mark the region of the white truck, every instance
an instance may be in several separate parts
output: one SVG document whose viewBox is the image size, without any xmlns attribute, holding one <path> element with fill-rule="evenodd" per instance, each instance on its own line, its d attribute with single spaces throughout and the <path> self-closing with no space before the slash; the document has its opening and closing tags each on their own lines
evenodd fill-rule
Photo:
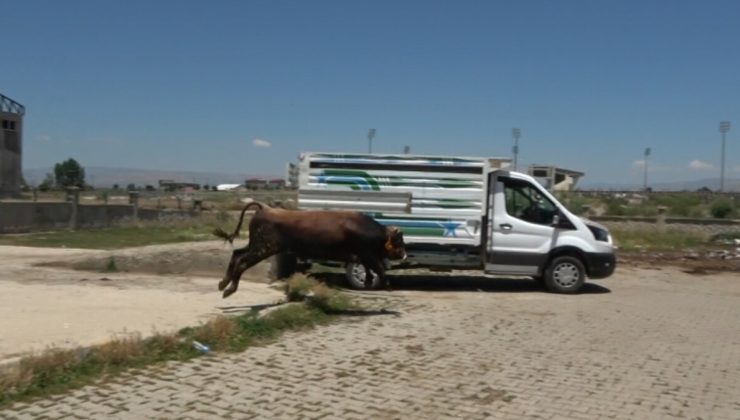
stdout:
<svg viewBox="0 0 740 420">
<path fill-rule="evenodd" d="M 359 211 L 370 215 L 381 224 L 399 226 L 404 234 L 408 259 L 392 268 L 425 267 L 433 270 L 474 269 L 497 275 L 530 276 L 541 282 L 551 292 L 576 293 L 588 277 L 593 279 L 611 276 L 615 268 L 615 255 L 611 236 L 605 227 L 574 215 L 532 177 L 508 170 L 511 160 L 504 158 L 490 158 L 370 154 L 322 153 L 301 153 L 298 165 L 298 209 L 338 209 Z M 363 265 L 349 263 L 346 268 L 347 279 L 351 287 L 365 288 Z"/>
</svg>

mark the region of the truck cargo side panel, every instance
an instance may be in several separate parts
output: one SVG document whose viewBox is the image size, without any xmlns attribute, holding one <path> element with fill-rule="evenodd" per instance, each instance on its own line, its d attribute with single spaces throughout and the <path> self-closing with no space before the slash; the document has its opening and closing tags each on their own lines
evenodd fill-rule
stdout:
<svg viewBox="0 0 740 420">
<path fill-rule="evenodd" d="M 424 243 L 479 246 L 481 237 L 481 218 L 485 211 L 486 180 L 484 175 L 489 169 L 488 160 L 471 158 L 435 158 L 398 155 L 393 156 L 332 154 L 307 154 L 300 164 L 298 207 L 306 209 L 344 209 L 361 211 L 370 214 L 382 224 L 400 226 L 407 244 Z M 368 195 L 353 196 L 347 193 L 353 191 L 397 193 L 398 196 Z M 316 200 L 316 191 L 323 191 L 324 198 Z M 403 203 L 402 196 L 405 192 L 410 201 Z"/>
</svg>

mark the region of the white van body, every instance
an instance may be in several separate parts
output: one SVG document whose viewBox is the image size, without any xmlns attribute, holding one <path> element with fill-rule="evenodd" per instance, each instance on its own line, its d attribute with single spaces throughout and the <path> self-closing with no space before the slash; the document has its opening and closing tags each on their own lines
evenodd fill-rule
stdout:
<svg viewBox="0 0 740 420">
<path fill-rule="evenodd" d="M 359 211 L 370 215 L 381 224 L 399 226 L 404 234 L 408 257 L 403 266 L 420 266 L 435 269 L 479 269 L 491 274 L 531 276 L 543 280 L 549 290 L 570 293 L 580 288 L 585 277 L 602 278 L 613 274 L 615 260 L 611 237 L 604 227 L 575 216 L 533 178 L 524 174 L 507 170 L 511 160 L 502 158 L 326 153 L 302 153 L 298 166 L 298 209 L 339 209 Z M 352 275 L 361 276 L 360 267 L 348 267 L 349 283 L 359 287 L 363 282 L 352 282 Z M 563 262 L 555 268 L 553 262 Z"/>
</svg>

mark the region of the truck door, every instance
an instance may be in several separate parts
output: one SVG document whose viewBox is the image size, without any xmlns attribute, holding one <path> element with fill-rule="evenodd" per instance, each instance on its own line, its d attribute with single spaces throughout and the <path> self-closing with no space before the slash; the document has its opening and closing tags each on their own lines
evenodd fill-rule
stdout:
<svg viewBox="0 0 740 420">
<path fill-rule="evenodd" d="M 557 231 L 552 225 L 554 217 L 558 212 L 556 205 L 545 196 L 538 187 L 526 180 L 514 177 L 507 173 L 494 172 L 489 175 L 489 186 L 488 235 L 486 262 L 486 272 L 504 274 L 538 275 L 556 238 Z"/>
</svg>

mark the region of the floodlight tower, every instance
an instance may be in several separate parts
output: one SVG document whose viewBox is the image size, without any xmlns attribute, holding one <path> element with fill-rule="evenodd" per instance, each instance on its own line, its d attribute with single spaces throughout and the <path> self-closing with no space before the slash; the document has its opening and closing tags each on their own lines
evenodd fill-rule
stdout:
<svg viewBox="0 0 740 420">
<path fill-rule="evenodd" d="M 512 149 L 514 156 L 514 171 L 518 170 L 517 169 L 518 159 L 519 148 L 518 145 L 518 141 L 520 137 L 522 131 L 518 128 L 513 128 L 512 130 L 512 134 L 515 141 L 515 143 Z"/>
<path fill-rule="evenodd" d="M 725 140 L 726 134 L 730 129 L 730 121 L 722 121 L 719 125 L 719 130 L 722 135 L 721 158 L 721 167 L 720 186 L 719 191 L 722 192 L 724 191 L 725 163 Z"/>
<path fill-rule="evenodd" d="M 368 138 L 368 153 L 372 154 L 372 141 L 376 134 L 376 129 L 374 128 L 370 128 L 367 136 Z"/>
<path fill-rule="evenodd" d="M 645 149 L 644 154 L 644 191 L 647 191 L 647 184 L 648 164 L 648 157 L 650 156 L 651 152 L 651 148 L 649 147 Z"/>
</svg>

